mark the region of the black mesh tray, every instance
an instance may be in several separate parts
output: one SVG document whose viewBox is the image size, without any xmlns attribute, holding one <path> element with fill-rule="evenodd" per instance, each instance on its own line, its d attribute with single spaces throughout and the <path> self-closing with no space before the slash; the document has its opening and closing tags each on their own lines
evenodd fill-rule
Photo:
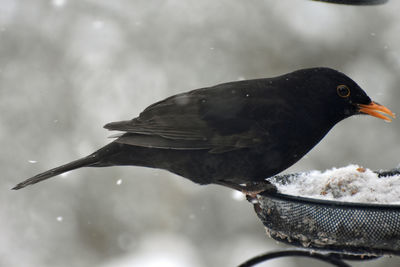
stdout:
<svg viewBox="0 0 400 267">
<path fill-rule="evenodd" d="M 387 205 L 331 201 L 286 195 L 274 192 L 264 192 L 259 194 L 252 200 L 256 213 L 265 226 L 268 234 L 275 239 L 295 246 L 344 254 L 376 256 L 387 255 L 400 255 L 400 205 Z M 394 169 L 389 171 L 381 171 L 377 172 L 380 177 L 396 174 L 400 174 L 400 169 Z M 277 176 L 273 179 L 286 179 L 299 174 L 292 174 L 284 176 Z"/>
</svg>

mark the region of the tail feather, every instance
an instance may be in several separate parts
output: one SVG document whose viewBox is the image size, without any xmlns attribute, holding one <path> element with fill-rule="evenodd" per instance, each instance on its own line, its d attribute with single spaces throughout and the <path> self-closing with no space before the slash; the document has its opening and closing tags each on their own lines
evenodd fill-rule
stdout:
<svg viewBox="0 0 400 267">
<path fill-rule="evenodd" d="M 16 190 L 17 190 L 25 187 L 42 181 L 48 179 L 52 177 L 66 172 L 72 170 L 83 167 L 90 166 L 96 163 L 98 163 L 98 158 L 95 153 L 86 157 L 79 159 L 58 167 L 49 170 L 32 177 L 18 184 L 14 187 L 11 189 Z"/>
</svg>

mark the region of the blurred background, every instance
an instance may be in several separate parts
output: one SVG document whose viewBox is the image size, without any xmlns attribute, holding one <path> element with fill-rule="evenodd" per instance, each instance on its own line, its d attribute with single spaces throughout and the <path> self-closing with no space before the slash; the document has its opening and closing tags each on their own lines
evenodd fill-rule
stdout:
<svg viewBox="0 0 400 267">
<path fill-rule="evenodd" d="M 231 190 L 216 186 L 201 186 L 162 170 L 133 167 L 119 167 L 78 170 L 20 191 L 9 190 L 15 184 L 37 173 L 86 155 L 110 141 L 108 132 L 101 127 L 107 122 L 134 118 L 147 106 L 170 95 L 223 82 L 280 75 L 300 68 L 322 66 L 335 68 L 348 74 L 375 100 L 400 113 L 400 2 L 391 0 L 387 5 L 368 7 L 353 7 L 299 0 L 262 0 L 250 1 L 228 0 L 133 0 L 38 0 L 34 1 L 0 0 L 0 131 L 1 143 L 0 164 L 2 172 L 0 200 L 0 266 L 54 266 L 98 266 L 102 267 L 153 266 L 182 267 L 235 266 L 257 254 L 286 247 L 268 238 L 251 205 Z M 354 163 L 373 169 L 396 167 L 400 163 L 398 135 L 400 120 L 387 123 L 370 116 L 350 118 L 336 126 L 320 144 L 287 172 L 338 167 Z M 308 259 L 292 258 L 270 262 L 267 266 L 328 266 Z M 398 266 L 400 262 L 397 258 L 386 258 L 354 266 Z"/>
</svg>

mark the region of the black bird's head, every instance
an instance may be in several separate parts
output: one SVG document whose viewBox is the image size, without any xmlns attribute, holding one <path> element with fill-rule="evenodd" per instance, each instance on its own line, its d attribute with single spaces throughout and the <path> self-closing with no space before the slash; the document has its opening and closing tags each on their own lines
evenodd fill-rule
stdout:
<svg viewBox="0 0 400 267">
<path fill-rule="evenodd" d="M 337 122 L 353 115 L 370 115 L 384 120 L 390 123 L 391 119 L 390 117 L 395 118 L 395 114 L 384 106 L 372 101 L 368 95 L 350 78 L 341 72 L 328 68 L 313 68 L 309 69 L 304 69 L 291 73 L 296 77 L 303 80 L 302 86 L 302 93 L 306 93 L 309 99 L 308 104 L 315 107 L 316 112 L 324 110 L 331 121 Z"/>
</svg>

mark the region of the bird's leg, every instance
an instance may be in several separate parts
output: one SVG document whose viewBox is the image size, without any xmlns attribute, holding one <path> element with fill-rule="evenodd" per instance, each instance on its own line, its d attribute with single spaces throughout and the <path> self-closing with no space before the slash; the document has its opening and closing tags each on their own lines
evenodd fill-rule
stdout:
<svg viewBox="0 0 400 267">
<path fill-rule="evenodd" d="M 239 184 L 229 181 L 223 180 L 219 181 L 215 183 L 217 184 L 231 188 L 237 190 L 241 192 L 247 196 L 253 197 L 253 198 L 258 194 L 265 191 L 272 192 L 276 192 L 277 190 L 275 186 L 269 182 L 267 181 L 262 181 L 252 182 L 244 184 Z"/>
</svg>

